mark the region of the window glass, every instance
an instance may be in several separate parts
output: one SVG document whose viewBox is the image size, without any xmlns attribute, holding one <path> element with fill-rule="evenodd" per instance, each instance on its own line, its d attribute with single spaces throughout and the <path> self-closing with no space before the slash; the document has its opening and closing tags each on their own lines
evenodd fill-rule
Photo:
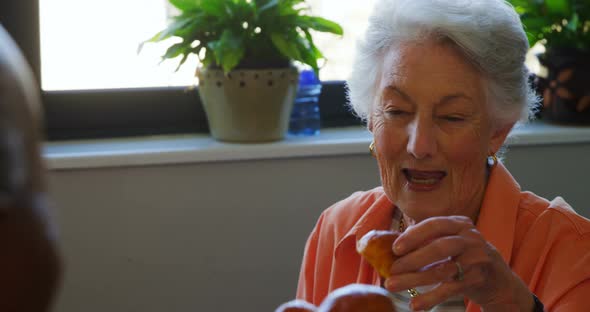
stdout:
<svg viewBox="0 0 590 312">
<path fill-rule="evenodd" d="M 149 38 L 165 27 L 169 16 L 174 13 L 166 0 L 104 0 L 100 1 L 80 0 L 40 0 L 41 60 L 41 81 L 43 90 L 67 90 L 129 88 L 172 86 L 186 86 L 194 83 L 194 72 L 198 62 L 197 57 L 193 55 L 179 71 L 174 72 L 179 60 L 169 60 L 160 64 L 160 58 L 171 43 L 178 39 L 172 38 L 165 42 L 145 45 L 141 53 L 137 53 L 139 43 Z M 322 80 L 343 80 L 347 78 L 352 60 L 356 38 L 366 28 L 366 20 L 374 0 L 364 0 L 361 5 L 356 1 L 326 0 L 308 0 L 313 14 L 336 21 L 343 26 L 345 34 L 342 38 L 328 34 L 316 34 L 315 41 L 328 60 L 320 72 Z"/>
</svg>

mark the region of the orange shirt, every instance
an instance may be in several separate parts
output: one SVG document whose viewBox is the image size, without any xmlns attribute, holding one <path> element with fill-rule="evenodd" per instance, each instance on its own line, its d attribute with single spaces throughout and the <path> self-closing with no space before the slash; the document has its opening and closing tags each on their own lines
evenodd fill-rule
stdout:
<svg viewBox="0 0 590 312">
<path fill-rule="evenodd" d="M 550 202 L 530 192 L 522 192 L 519 186 L 504 166 L 500 162 L 491 172 L 476 226 L 482 235 L 496 248 L 513 270 L 543 302 L 547 311 L 589 311 L 588 302 L 590 298 L 590 221 L 580 216 L 559 196 Z M 385 230 L 390 229 L 395 208 L 386 196 L 382 187 L 365 192 L 357 192 L 330 207 L 322 213 L 306 244 L 296 297 L 319 305 L 330 291 L 352 283 L 380 285 L 380 278 L 368 263 L 356 253 L 356 241 L 372 229 Z M 466 300 L 467 312 L 480 311 L 479 306 Z"/>
</svg>

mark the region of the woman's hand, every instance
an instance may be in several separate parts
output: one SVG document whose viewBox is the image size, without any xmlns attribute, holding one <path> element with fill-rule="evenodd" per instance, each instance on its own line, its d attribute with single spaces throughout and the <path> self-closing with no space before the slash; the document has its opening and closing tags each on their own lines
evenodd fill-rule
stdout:
<svg viewBox="0 0 590 312">
<path fill-rule="evenodd" d="M 411 306 L 413 310 L 424 310 L 443 302 L 452 296 L 463 295 L 482 307 L 483 311 L 532 311 L 534 305 L 532 294 L 522 280 L 513 272 L 496 249 L 482 237 L 469 218 L 461 216 L 429 218 L 407 229 L 394 243 L 392 247 L 395 254 L 401 257 L 391 265 L 391 276 L 385 282 L 385 287 L 394 293 L 414 287 L 438 284 L 435 288 L 412 299 Z"/>
</svg>

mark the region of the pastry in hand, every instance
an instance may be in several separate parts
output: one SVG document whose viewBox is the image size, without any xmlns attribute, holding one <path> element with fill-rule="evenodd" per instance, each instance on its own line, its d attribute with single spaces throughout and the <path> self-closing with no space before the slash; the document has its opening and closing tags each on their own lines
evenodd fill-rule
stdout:
<svg viewBox="0 0 590 312">
<path fill-rule="evenodd" d="M 388 278 L 390 275 L 390 268 L 393 263 L 398 257 L 393 253 L 392 248 L 393 243 L 401 233 L 398 232 L 390 231 L 372 230 L 363 236 L 357 243 L 357 252 L 367 260 L 383 278 Z"/>
<path fill-rule="evenodd" d="M 353 284 L 337 289 L 332 292 L 327 296 L 319 307 L 317 312 L 395 312 L 394 305 L 387 290 L 373 285 Z"/>
<path fill-rule="evenodd" d="M 293 300 L 283 304 L 276 309 L 275 312 L 316 312 L 317 307 L 307 301 L 296 299 L 298 300 Z"/>
</svg>

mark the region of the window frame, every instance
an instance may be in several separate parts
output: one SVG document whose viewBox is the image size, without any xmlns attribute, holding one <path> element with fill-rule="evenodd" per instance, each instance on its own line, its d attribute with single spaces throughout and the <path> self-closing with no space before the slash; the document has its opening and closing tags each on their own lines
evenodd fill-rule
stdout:
<svg viewBox="0 0 590 312">
<path fill-rule="evenodd" d="M 185 87 L 160 87 L 156 88 L 55 91 L 40 91 L 44 108 L 45 129 L 46 139 L 50 141 L 62 140 L 157 135 L 187 133 L 208 133 L 209 129 L 204 111 L 196 88 L 191 90 Z M 40 52 L 39 0 L 0 1 L 0 22 L 17 42 L 31 66 L 40 86 L 41 69 Z M 319 103 L 322 127 L 338 127 L 363 124 L 347 107 L 346 89 L 344 81 L 325 81 Z"/>
</svg>

